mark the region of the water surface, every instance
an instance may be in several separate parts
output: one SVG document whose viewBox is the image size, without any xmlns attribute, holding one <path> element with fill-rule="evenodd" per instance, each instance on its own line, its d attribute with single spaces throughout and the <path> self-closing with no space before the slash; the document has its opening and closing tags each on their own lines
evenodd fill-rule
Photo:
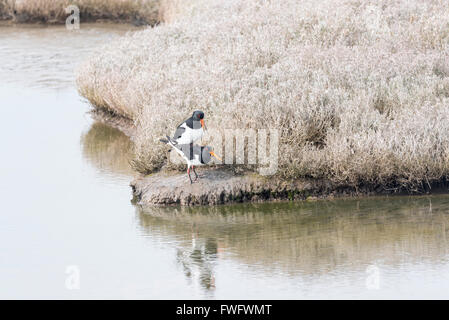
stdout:
<svg viewBox="0 0 449 320">
<path fill-rule="evenodd" d="M 194 298 L 287 298 L 449 298 L 449 196 L 398 197 L 297 203 L 253 204 L 200 208 L 158 208 L 143 210 L 132 205 L 129 183 L 134 177 L 129 165 L 131 141 L 120 131 L 92 121 L 87 113 L 89 106 L 76 94 L 73 73 L 79 63 L 102 43 L 108 42 L 130 31 L 130 27 L 107 25 L 82 25 L 81 31 L 71 32 L 62 27 L 0 27 L 0 49 L 1 145 L 3 150 L 0 162 L 1 199 L 0 230 L 0 298 Z M 74 266 L 79 272 L 80 288 L 72 290 L 66 285 Z"/>
</svg>

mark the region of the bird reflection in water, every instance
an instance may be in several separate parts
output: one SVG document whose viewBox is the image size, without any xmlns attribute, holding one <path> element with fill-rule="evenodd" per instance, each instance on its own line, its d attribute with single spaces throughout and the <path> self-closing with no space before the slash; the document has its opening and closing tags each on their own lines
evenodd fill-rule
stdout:
<svg viewBox="0 0 449 320">
<path fill-rule="evenodd" d="M 213 238 L 200 238 L 198 232 L 193 232 L 192 237 L 191 246 L 189 247 L 177 248 L 177 263 L 182 266 L 185 275 L 191 284 L 198 281 L 201 288 L 211 291 L 215 290 L 215 282 L 214 267 L 219 253 L 217 240 Z"/>
</svg>

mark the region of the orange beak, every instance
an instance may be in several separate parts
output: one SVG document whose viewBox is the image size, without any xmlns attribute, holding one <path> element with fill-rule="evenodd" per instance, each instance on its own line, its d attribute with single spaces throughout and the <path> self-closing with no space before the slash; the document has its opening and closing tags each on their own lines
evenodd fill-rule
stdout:
<svg viewBox="0 0 449 320">
<path fill-rule="evenodd" d="M 222 161 L 222 159 L 216 155 L 212 150 L 210 153 L 213 157 L 214 157 L 218 159 L 220 161 Z"/>
<path fill-rule="evenodd" d="M 202 127 L 206 130 L 206 127 L 203 119 L 201 119 L 200 122 Z"/>
</svg>

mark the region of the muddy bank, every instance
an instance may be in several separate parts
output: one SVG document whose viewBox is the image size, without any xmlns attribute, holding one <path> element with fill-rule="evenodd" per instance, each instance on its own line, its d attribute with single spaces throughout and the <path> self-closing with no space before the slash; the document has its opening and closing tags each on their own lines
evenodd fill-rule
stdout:
<svg viewBox="0 0 449 320">
<path fill-rule="evenodd" d="M 200 178 L 197 182 L 190 184 L 186 173 L 163 171 L 144 177 L 140 177 L 131 182 L 134 197 L 133 202 L 143 206 L 178 205 L 185 206 L 208 205 L 215 205 L 246 202 L 284 201 L 298 201 L 305 200 L 312 201 L 320 199 L 332 199 L 336 198 L 385 195 L 407 195 L 447 193 L 449 190 L 447 182 L 441 182 L 423 186 L 414 190 L 397 188 L 388 189 L 380 186 L 363 186 L 356 188 L 349 186 L 336 185 L 330 181 L 314 179 L 285 180 L 274 177 L 264 177 L 254 173 L 235 174 L 233 170 L 223 167 L 204 167 L 197 170 Z"/>
<path fill-rule="evenodd" d="M 238 202 L 247 202 L 289 199 L 294 200 L 302 200 L 323 195 L 325 190 L 330 190 L 326 183 L 315 181 L 295 181 L 289 182 L 266 178 L 252 173 L 237 175 L 231 170 L 224 168 L 205 168 L 197 169 L 200 179 L 191 185 L 186 173 L 168 172 L 160 172 L 144 177 L 136 178 L 131 184 L 136 203 L 144 206 L 153 205 L 181 205 L 185 206 L 202 205 L 214 205 Z"/>
<path fill-rule="evenodd" d="M 143 206 L 166 205 L 180 205 L 184 206 L 207 205 L 215 205 L 245 202 L 312 200 L 339 197 L 384 194 L 389 194 L 393 192 L 382 189 L 377 190 L 368 187 L 356 190 L 354 188 L 334 185 L 329 181 L 309 179 L 288 180 L 272 177 L 266 177 L 250 172 L 242 174 L 235 174 L 233 170 L 223 167 L 212 168 L 208 167 L 198 168 L 200 179 L 191 185 L 185 173 L 163 171 L 144 177 L 140 177 L 131 182 L 135 203 Z"/>
</svg>

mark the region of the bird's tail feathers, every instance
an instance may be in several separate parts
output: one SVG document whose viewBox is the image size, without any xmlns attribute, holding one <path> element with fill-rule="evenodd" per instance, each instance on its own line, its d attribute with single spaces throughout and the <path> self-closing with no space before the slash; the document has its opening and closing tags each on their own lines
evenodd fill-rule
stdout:
<svg viewBox="0 0 449 320">
<path fill-rule="evenodd" d="M 168 136 L 166 136 L 166 137 L 173 146 L 177 145 L 179 143 L 177 141 L 173 139 Z"/>
<path fill-rule="evenodd" d="M 166 134 L 166 139 L 162 138 L 161 140 L 160 138 L 160 142 L 167 144 L 169 144 L 173 146 L 177 144 L 174 140 L 167 135 Z"/>
<path fill-rule="evenodd" d="M 174 141 L 167 135 L 165 140 L 164 138 L 160 139 L 160 143 L 161 142 L 165 144 L 167 144 L 173 148 L 177 150 L 180 149 L 176 147 L 176 144 L 178 144 Z M 170 148 L 169 153 L 171 150 Z"/>
</svg>

